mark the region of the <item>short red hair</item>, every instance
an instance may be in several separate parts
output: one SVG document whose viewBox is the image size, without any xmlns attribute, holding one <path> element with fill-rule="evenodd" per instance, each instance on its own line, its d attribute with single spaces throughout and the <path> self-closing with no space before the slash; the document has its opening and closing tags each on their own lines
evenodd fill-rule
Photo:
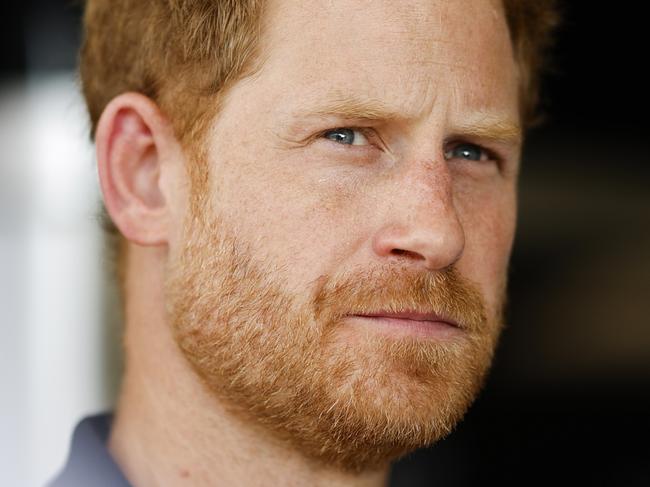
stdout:
<svg viewBox="0 0 650 487">
<path fill-rule="evenodd" d="M 218 113 L 220 97 L 232 83 L 254 70 L 264 4 L 263 0 L 86 0 L 83 43 L 80 56 L 80 72 L 83 92 L 91 118 L 93 137 L 99 119 L 104 109 L 113 98 L 124 92 L 135 91 L 150 97 L 170 119 L 181 142 L 187 148 L 201 143 L 208 122 Z M 502 0 L 516 60 L 520 69 L 520 111 L 523 125 L 528 128 L 536 122 L 540 88 L 540 76 L 547 64 L 546 55 L 559 17 L 555 0 Z M 104 212 L 105 227 L 116 241 L 118 277 L 123 282 L 127 244 Z M 190 175 L 199 173 L 197 168 L 188 168 Z"/>
</svg>

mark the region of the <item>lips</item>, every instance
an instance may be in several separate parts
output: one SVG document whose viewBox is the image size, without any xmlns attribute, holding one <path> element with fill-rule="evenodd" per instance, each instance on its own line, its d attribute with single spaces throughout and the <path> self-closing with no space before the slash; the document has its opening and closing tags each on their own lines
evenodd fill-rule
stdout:
<svg viewBox="0 0 650 487">
<path fill-rule="evenodd" d="M 372 313 L 356 314 L 351 316 L 371 318 L 386 318 L 408 320 L 420 322 L 427 322 L 444 323 L 452 327 L 460 328 L 458 323 L 448 317 L 434 313 L 423 313 L 411 311 L 396 312 L 387 312 L 379 311 L 381 312 Z"/>
</svg>

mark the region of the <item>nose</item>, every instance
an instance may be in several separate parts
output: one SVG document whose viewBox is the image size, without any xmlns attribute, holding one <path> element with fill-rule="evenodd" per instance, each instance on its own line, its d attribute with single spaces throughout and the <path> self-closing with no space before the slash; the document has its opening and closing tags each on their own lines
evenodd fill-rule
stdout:
<svg viewBox="0 0 650 487">
<path fill-rule="evenodd" d="M 451 177 L 445 163 L 436 167 L 436 174 L 416 175 L 408 179 L 394 182 L 393 186 L 397 188 L 392 197 L 381 226 L 372 239 L 373 252 L 383 259 L 407 260 L 416 265 L 420 265 L 429 270 L 442 270 L 454 264 L 462 255 L 465 244 L 465 236 L 463 227 L 454 204 Z"/>
</svg>

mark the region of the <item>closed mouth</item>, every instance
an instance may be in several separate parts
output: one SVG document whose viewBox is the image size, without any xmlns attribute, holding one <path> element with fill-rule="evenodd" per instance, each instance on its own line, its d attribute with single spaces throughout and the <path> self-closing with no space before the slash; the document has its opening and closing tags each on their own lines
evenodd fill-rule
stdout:
<svg viewBox="0 0 650 487">
<path fill-rule="evenodd" d="M 386 311 L 387 312 L 381 311 L 377 312 L 351 315 L 354 316 L 369 318 L 383 318 L 407 320 L 422 322 L 430 322 L 443 323 L 457 328 L 461 328 L 457 322 L 446 316 L 437 313 L 425 312 L 425 313 L 413 311 L 392 312 Z"/>
</svg>

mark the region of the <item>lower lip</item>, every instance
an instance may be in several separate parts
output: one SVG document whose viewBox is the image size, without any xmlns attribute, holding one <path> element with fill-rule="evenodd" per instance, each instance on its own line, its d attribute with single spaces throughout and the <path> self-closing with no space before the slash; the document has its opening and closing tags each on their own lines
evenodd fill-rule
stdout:
<svg viewBox="0 0 650 487">
<path fill-rule="evenodd" d="M 463 331 L 459 328 L 444 321 L 422 321 L 399 318 L 350 315 L 346 318 L 352 318 L 356 321 L 384 333 L 395 336 L 414 336 L 423 338 L 443 340 L 456 338 L 462 335 Z"/>
</svg>

